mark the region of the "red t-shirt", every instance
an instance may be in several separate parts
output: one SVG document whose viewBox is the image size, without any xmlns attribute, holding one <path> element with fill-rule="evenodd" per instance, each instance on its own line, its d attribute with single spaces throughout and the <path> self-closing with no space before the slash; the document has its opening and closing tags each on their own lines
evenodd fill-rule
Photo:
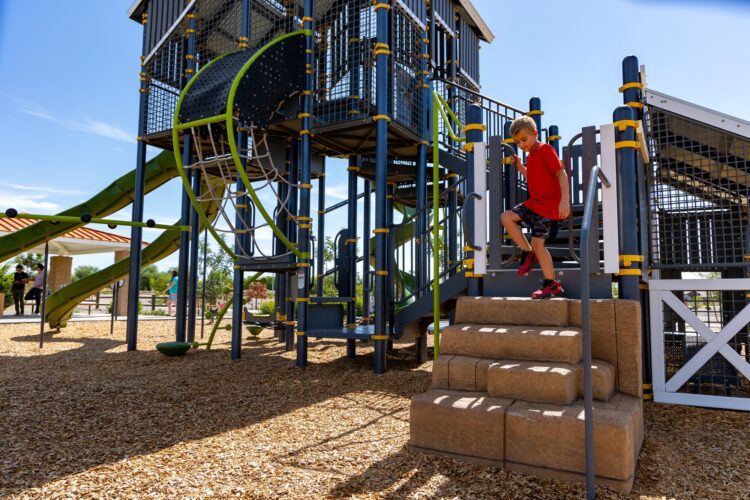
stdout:
<svg viewBox="0 0 750 500">
<path fill-rule="evenodd" d="M 542 143 L 527 156 L 526 172 L 529 199 L 523 204 L 529 209 L 542 217 L 559 220 L 559 205 L 561 200 L 560 183 L 555 173 L 564 169 L 562 164 L 553 147 L 548 144 Z"/>
</svg>

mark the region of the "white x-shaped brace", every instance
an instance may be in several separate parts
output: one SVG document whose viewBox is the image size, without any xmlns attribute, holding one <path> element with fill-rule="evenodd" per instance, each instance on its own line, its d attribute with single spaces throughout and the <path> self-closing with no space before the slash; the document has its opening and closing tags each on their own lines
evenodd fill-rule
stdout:
<svg viewBox="0 0 750 500">
<path fill-rule="evenodd" d="M 671 291 L 663 291 L 661 295 L 662 300 L 667 304 L 683 319 L 694 328 L 696 332 L 704 338 L 707 342 L 676 374 L 666 382 L 666 392 L 676 392 L 707 362 L 719 351 L 737 370 L 750 380 L 750 366 L 727 342 L 735 336 L 740 329 L 750 322 L 750 304 L 746 305 L 717 335 L 706 325 L 679 299 Z"/>
</svg>

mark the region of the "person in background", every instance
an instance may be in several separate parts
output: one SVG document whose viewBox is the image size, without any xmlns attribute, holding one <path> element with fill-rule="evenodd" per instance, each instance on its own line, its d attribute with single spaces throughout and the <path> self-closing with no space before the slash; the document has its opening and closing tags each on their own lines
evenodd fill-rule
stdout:
<svg viewBox="0 0 750 500">
<path fill-rule="evenodd" d="M 167 295 L 167 312 L 168 316 L 172 316 L 172 308 L 173 304 L 176 304 L 177 297 L 178 283 L 178 270 L 172 271 L 172 276 L 168 284 L 168 286 L 164 291 Z"/>
<path fill-rule="evenodd" d="M 20 316 L 24 315 L 24 293 L 25 287 L 29 280 L 28 273 L 24 272 L 24 268 L 20 263 L 16 267 L 16 272 L 14 273 L 13 282 L 11 289 L 15 307 L 15 315 Z"/>
<path fill-rule="evenodd" d="M 35 300 L 35 309 L 33 314 L 39 314 L 39 308 L 42 297 L 45 278 L 45 268 L 43 264 L 39 263 L 37 266 L 37 272 L 32 287 L 26 295 L 25 300 Z"/>
</svg>

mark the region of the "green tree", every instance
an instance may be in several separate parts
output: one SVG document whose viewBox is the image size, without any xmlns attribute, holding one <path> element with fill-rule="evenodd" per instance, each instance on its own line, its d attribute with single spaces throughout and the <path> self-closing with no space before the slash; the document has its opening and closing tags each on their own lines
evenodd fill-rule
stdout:
<svg viewBox="0 0 750 500">
<path fill-rule="evenodd" d="M 21 253 L 14 258 L 14 262 L 17 266 L 19 264 L 24 266 L 26 272 L 35 272 L 37 264 L 44 262 L 44 257 L 42 254 L 32 253 Z"/>
<path fill-rule="evenodd" d="M 1 304 L 3 308 L 7 307 L 13 303 L 13 299 L 11 293 L 11 288 L 13 281 L 13 270 L 10 263 L 0 266 L 0 292 L 4 294 L 4 304 Z"/>
<path fill-rule="evenodd" d="M 90 265 L 83 265 L 75 268 L 75 269 L 71 278 L 71 282 L 75 282 L 99 271 L 98 267 Z"/>
<path fill-rule="evenodd" d="M 159 271 L 156 265 L 151 265 L 142 270 L 141 276 L 140 290 L 147 291 L 151 291 L 157 294 L 161 294 L 166 289 L 171 277 L 171 270 L 167 271 Z"/>
</svg>

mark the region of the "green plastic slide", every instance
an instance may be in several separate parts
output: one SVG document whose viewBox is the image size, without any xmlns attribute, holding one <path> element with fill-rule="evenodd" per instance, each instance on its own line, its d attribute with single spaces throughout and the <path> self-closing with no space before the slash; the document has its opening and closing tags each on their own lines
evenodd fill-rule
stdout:
<svg viewBox="0 0 750 500">
<path fill-rule="evenodd" d="M 104 217 L 111 214 L 132 203 L 134 197 L 135 181 L 135 169 L 119 178 L 100 192 L 85 202 L 59 213 L 58 215 L 79 217 L 83 214 L 88 214 L 94 217 Z M 60 222 L 56 224 L 46 221 L 41 221 L 13 233 L 0 237 L 0 263 L 44 243 L 45 239 L 53 239 L 84 225 L 84 223 L 72 223 Z M 164 151 L 145 164 L 145 192 L 147 193 L 159 187 L 179 174 L 177 170 L 174 155 L 171 151 Z M 3 210 L 12 207 L 2 207 Z"/>
<path fill-rule="evenodd" d="M 126 258 L 110 266 L 77 281 L 61 289 L 48 298 L 46 308 L 46 320 L 51 328 L 65 327 L 77 304 L 99 290 L 128 275 L 130 266 L 130 258 Z M 147 266 L 168 256 L 179 248 L 180 231 L 166 231 L 142 251 L 142 266 Z M 202 206 L 205 211 L 212 214 L 209 221 L 213 220 L 216 216 L 218 207 L 216 202 L 203 201 Z M 213 179 L 213 189 L 215 193 L 223 192 L 224 184 L 219 180 Z M 206 191 L 207 187 L 204 180 L 202 191 Z M 200 230 L 204 229 L 201 222 Z"/>
</svg>

